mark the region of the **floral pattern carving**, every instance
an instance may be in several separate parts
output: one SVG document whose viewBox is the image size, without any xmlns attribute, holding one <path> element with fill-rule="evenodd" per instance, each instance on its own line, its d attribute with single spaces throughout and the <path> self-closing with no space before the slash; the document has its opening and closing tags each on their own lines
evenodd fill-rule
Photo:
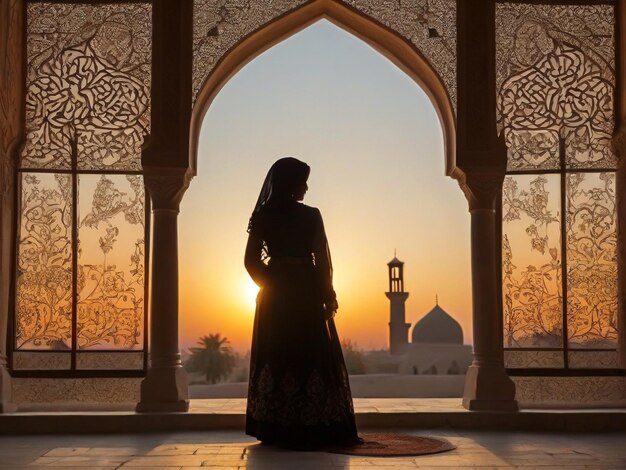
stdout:
<svg viewBox="0 0 626 470">
<path fill-rule="evenodd" d="M 77 336 L 78 348 L 139 349 L 143 348 L 144 284 L 144 187 L 140 176 L 125 176 L 101 175 L 92 192 L 91 210 L 79 221 L 79 238 L 80 244 L 78 270 Z M 119 251 L 130 245 L 134 239 L 134 245 L 127 258 Z M 119 188 L 125 178 L 132 193 L 123 191 Z M 80 182 L 88 185 L 93 176 L 81 176 Z M 100 251 L 100 259 L 93 255 Z"/>
<path fill-rule="evenodd" d="M 509 169 L 559 169 L 561 152 L 565 155 L 565 163 L 568 168 L 614 168 L 617 161 L 611 145 L 614 123 L 613 97 L 615 85 L 615 30 L 614 7 L 610 5 L 539 5 L 507 2 L 497 4 L 496 38 L 497 48 L 497 83 L 499 126 L 504 135 L 509 151 Z"/>
<path fill-rule="evenodd" d="M 561 236 L 565 236 L 567 285 L 566 300 L 567 309 L 566 322 L 568 348 L 615 348 L 617 343 L 617 241 L 615 173 L 602 173 L 574 173 L 566 175 L 565 202 L 566 213 L 564 222 L 559 215 L 560 199 L 549 196 L 560 189 L 560 175 L 527 175 L 507 176 L 504 183 L 502 200 L 503 242 L 503 265 L 504 347 L 563 347 L 563 299 L 562 262 L 560 258 Z"/>
<path fill-rule="evenodd" d="M 568 303 L 567 321 L 568 327 L 568 340 L 571 347 L 616 348 L 617 340 L 618 307 L 617 302 L 617 233 L 615 183 L 615 173 L 575 173 L 567 176 L 567 203 L 566 226 L 567 247 Z"/>
<path fill-rule="evenodd" d="M 141 177 L 132 175 L 102 175 L 94 186 L 90 211 L 81 218 L 78 230 L 79 240 L 77 282 L 77 348 L 138 349 L 143 348 L 144 284 L 144 189 Z M 16 325 L 16 341 L 18 349 L 70 349 L 72 345 L 72 295 L 73 290 L 72 259 L 72 218 L 71 175 L 24 174 L 18 265 Z M 84 174 L 79 181 L 88 193 L 89 181 L 98 177 Z M 122 191 L 118 187 L 125 179 L 130 192 Z M 86 205 L 81 197 L 79 205 Z"/>
<path fill-rule="evenodd" d="M 453 105 L 456 105 L 456 0 L 411 0 L 399 2 L 372 0 L 347 0 L 345 3 L 396 32 L 419 49 L 440 76 L 448 91 Z M 194 0 L 194 29 L 193 50 L 194 54 L 193 75 L 193 100 L 195 101 L 204 82 L 219 61 L 232 47 L 249 34 L 282 15 L 287 13 L 306 3 L 306 0 Z"/>
<path fill-rule="evenodd" d="M 77 174 L 84 170 L 140 172 L 141 168 L 141 147 L 150 128 L 151 42 L 151 4 L 138 2 L 107 4 L 35 2 L 27 4 L 26 139 L 21 158 L 22 180 L 16 297 L 16 347 L 21 350 L 38 349 L 143 349 L 144 310 L 145 200 L 143 178 L 138 175 L 113 175 Z M 72 322 L 76 323 L 76 338 L 72 337 Z M 62 174 L 53 174 L 56 169 L 71 170 Z M 31 169 L 50 171 L 29 173 Z"/>
<path fill-rule="evenodd" d="M 507 176 L 504 181 L 502 198 L 503 246 L 502 250 L 503 264 L 504 347 L 562 347 L 562 273 L 560 250 L 559 216 L 557 207 L 549 197 L 555 182 L 555 176 Z M 514 252 L 519 252 L 518 258 L 514 257 Z"/>
<path fill-rule="evenodd" d="M 69 349 L 71 345 L 72 299 L 72 235 L 71 224 L 72 212 L 71 179 L 70 175 L 30 174 L 23 174 L 22 180 L 21 212 L 17 266 L 16 307 L 16 346 L 20 349 Z"/>
<path fill-rule="evenodd" d="M 29 3 L 28 12 L 26 127 L 27 135 L 22 157 L 22 168 L 70 169 L 74 158 L 79 169 L 96 169 L 141 170 L 140 157 L 141 147 L 149 128 L 150 106 L 151 11 L 150 5 L 141 3 L 92 5 L 48 3 Z"/>
</svg>

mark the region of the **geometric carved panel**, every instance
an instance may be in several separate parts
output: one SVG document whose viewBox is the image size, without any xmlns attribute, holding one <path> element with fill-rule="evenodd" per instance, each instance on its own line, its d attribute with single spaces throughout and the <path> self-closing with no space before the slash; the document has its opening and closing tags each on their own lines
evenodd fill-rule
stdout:
<svg viewBox="0 0 626 470">
<path fill-rule="evenodd" d="M 535 351 L 523 350 L 519 351 L 513 350 L 504 350 L 504 359 L 505 367 L 510 368 L 563 368 L 564 364 L 563 351 Z"/>
<path fill-rule="evenodd" d="M 120 4 L 76 4 L 34 2 L 28 4 L 26 128 L 26 143 L 23 151 L 21 167 L 26 168 L 53 169 L 70 169 L 74 160 L 79 169 L 141 170 L 140 153 L 145 135 L 149 132 L 151 61 L 151 4 L 134 3 Z"/>
<path fill-rule="evenodd" d="M 508 170 L 559 169 L 562 154 L 567 168 L 614 168 L 618 162 L 610 145 L 614 124 L 613 96 L 615 85 L 615 14 L 613 5 L 547 5 L 506 2 L 496 4 L 496 57 L 499 130 L 503 131 L 509 153 Z"/>
<path fill-rule="evenodd" d="M 76 368 L 80 370 L 141 370 L 144 366 L 144 352 L 78 352 L 76 359 L 77 361 Z"/>
<path fill-rule="evenodd" d="M 569 368 L 588 368 L 592 369 L 597 368 L 619 368 L 620 366 L 619 356 L 617 351 L 569 351 L 568 354 Z"/>
<path fill-rule="evenodd" d="M 14 351 L 12 355 L 12 370 L 66 370 L 71 368 L 71 352 L 55 352 L 45 351 L 41 352 L 29 351 Z"/>
<path fill-rule="evenodd" d="M 578 407 L 607 406 L 622 407 L 626 405 L 626 377 L 614 376 L 568 377 L 527 377 L 511 377 L 516 386 L 516 399 L 523 408 L 544 407 L 560 407 L 567 406 Z"/>
<path fill-rule="evenodd" d="M 141 378 L 38 378 L 13 378 L 11 382 L 12 388 L 12 401 L 18 405 L 20 411 L 49 410 L 53 411 L 68 410 L 133 410 L 140 398 L 139 394 Z"/>
</svg>

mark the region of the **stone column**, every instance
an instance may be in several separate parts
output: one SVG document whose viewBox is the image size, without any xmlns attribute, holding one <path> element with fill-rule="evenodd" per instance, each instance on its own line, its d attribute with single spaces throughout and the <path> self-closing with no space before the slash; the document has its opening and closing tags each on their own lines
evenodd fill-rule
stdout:
<svg viewBox="0 0 626 470">
<path fill-rule="evenodd" d="M 501 250 L 500 227 L 496 209 L 500 196 L 507 163 L 507 153 L 503 140 L 497 134 L 495 56 L 495 0 L 457 0 L 458 63 L 457 76 L 458 97 L 457 102 L 457 162 L 459 183 L 468 200 L 471 217 L 471 239 L 473 338 L 474 360 L 467 373 L 463 404 L 469 410 L 517 410 L 514 384 L 505 371 L 503 357 L 501 283 Z"/>
<path fill-rule="evenodd" d="M 11 294 L 14 281 L 13 269 L 15 229 L 15 199 L 16 195 L 15 178 L 15 164 L 24 122 L 23 103 L 24 88 L 23 83 L 23 2 L 19 0 L 0 0 L 0 413 L 15 411 L 16 407 L 11 402 L 11 382 L 7 367 L 7 329 L 10 317 L 13 313 Z"/>
<path fill-rule="evenodd" d="M 468 200 L 471 217 L 472 308 L 473 312 L 473 361 L 467 372 L 463 400 L 463 407 L 473 410 L 516 411 L 518 407 L 515 398 L 515 385 L 505 371 L 503 358 L 502 319 L 500 283 L 501 269 L 498 253 L 500 244 L 496 206 L 501 192 L 504 175 L 504 167 L 466 171 L 465 177 L 460 180 L 460 185 Z"/>
<path fill-rule="evenodd" d="M 138 412 L 183 412 L 189 409 L 187 374 L 182 366 L 178 342 L 178 261 L 177 220 L 180 202 L 190 182 L 190 173 L 187 169 L 165 168 L 144 168 L 146 186 L 152 202 L 151 279 L 149 369 L 148 374 L 141 384 L 141 399 L 137 406 Z"/>
<path fill-rule="evenodd" d="M 619 158 L 619 163 L 616 181 L 618 236 L 617 251 L 618 273 L 618 350 L 621 368 L 626 368 L 626 62 L 626 6 L 620 0 L 617 5 L 617 18 L 619 35 L 616 39 L 616 50 L 619 57 L 617 62 L 618 66 L 616 77 L 616 95 L 617 99 L 615 113 L 617 130 L 613 143 Z"/>
<path fill-rule="evenodd" d="M 13 272 L 13 242 L 15 235 L 14 223 L 15 215 L 15 189 L 14 180 L 15 170 L 12 164 L 13 159 L 10 151 L 0 148 L 0 271 L 0 413 L 12 412 L 17 409 L 11 402 L 11 378 L 8 371 L 7 356 L 7 329 L 9 322 L 9 318 L 13 313 L 12 303 L 10 300 L 14 277 Z"/>
<path fill-rule="evenodd" d="M 0 205 L 0 239 L 1 243 L 0 248 L 0 413 L 15 411 L 15 407 L 11 402 L 11 378 L 8 372 L 7 355 L 7 329 L 9 321 L 9 316 L 13 314 L 12 303 L 10 299 L 11 288 L 13 284 L 14 277 L 12 272 L 13 268 L 12 258 L 13 248 L 13 241 L 15 236 L 14 223 L 15 214 L 14 210 L 15 198 L 14 173 L 15 169 L 11 163 L 11 153 L 0 149 L 1 166 L 0 171 L 0 183 L 2 187 L 0 193 L 1 200 Z"/>
</svg>

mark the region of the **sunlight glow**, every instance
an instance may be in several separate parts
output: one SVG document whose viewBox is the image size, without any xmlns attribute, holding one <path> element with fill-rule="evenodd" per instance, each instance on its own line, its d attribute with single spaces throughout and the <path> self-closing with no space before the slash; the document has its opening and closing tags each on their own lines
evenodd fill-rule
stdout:
<svg viewBox="0 0 626 470">
<path fill-rule="evenodd" d="M 256 306 L 256 298 L 259 291 L 259 287 L 253 282 L 251 278 L 247 277 L 245 282 L 244 293 L 246 306 L 250 308 L 250 313 L 254 314 Z"/>
<path fill-rule="evenodd" d="M 332 256 L 334 284 L 339 304 L 336 321 L 341 338 L 349 338 L 365 349 L 387 348 L 389 336 L 388 265 L 397 247 L 398 257 L 405 262 L 405 287 L 410 294 L 406 304 L 406 322 L 414 323 L 434 307 L 436 293 L 448 312 L 461 323 L 468 344 L 472 339 L 469 244 L 469 214 L 466 201 L 456 182 L 445 175 L 442 129 L 435 110 L 427 95 L 408 75 L 360 40 L 323 19 L 265 52 L 235 74 L 215 98 L 204 119 L 198 153 L 198 172 L 182 202 L 180 221 L 180 277 L 181 347 L 193 346 L 198 335 L 218 332 L 229 338 L 234 349 L 244 354 L 249 349 L 258 289 L 247 274 L 243 261 L 247 237 L 247 223 L 268 170 L 279 157 L 293 155 L 312 166 L 304 204 L 321 209 Z"/>
</svg>

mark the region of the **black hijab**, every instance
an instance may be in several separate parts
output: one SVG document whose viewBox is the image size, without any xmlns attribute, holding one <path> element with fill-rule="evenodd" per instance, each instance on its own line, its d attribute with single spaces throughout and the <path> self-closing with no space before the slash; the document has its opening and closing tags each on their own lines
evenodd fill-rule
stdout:
<svg viewBox="0 0 626 470">
<path fill-rule="evenodd" d="M 249 220 L 248 229 L 248 233 L 252 229 L 256 219 L 263 208 L 269 205 L 279 205 L 293 201 L 295 192 L 307 181 L 310 173 L 310 167 L 305 163 L 293 157 L 286 157 L 278 160 L 271 167 L 265 179 L 255 207 Z"/>
</svg>

